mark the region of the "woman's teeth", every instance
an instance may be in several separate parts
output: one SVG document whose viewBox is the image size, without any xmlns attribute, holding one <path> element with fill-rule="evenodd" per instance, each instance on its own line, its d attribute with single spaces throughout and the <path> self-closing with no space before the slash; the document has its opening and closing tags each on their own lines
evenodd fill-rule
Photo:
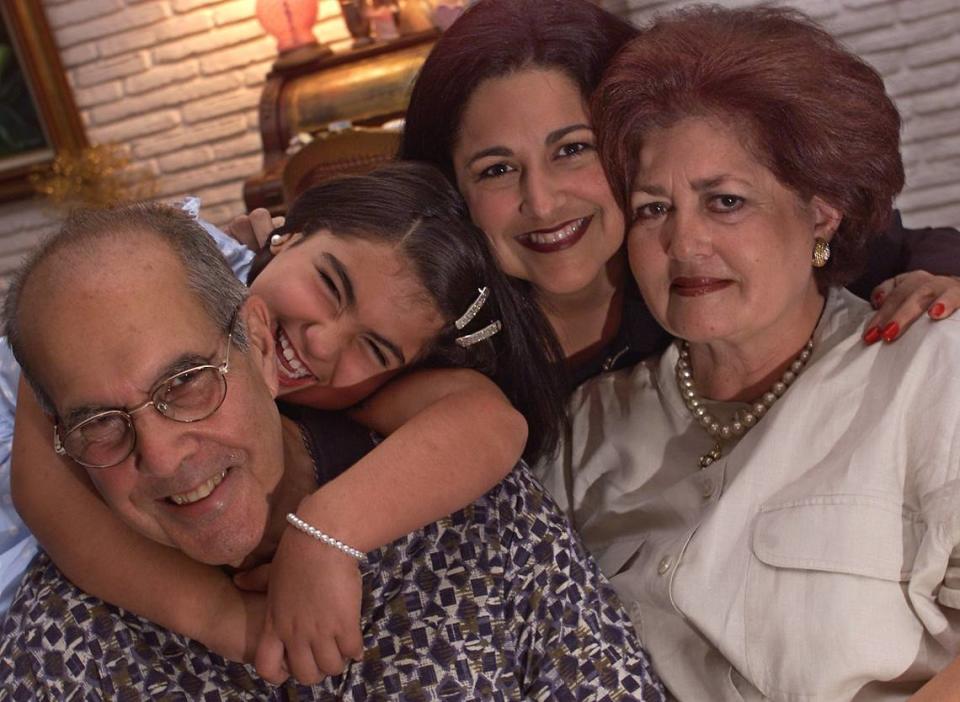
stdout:
<svg viewBox="0 0 960 702">
<path fill-rule="evenodd" d="M 222 482 L 228 470 L 224 470 L 190 492 L 170 496 L 169 499 L 176 504 L 181 506 L 194 503 L 210 495 L 217 486 Z"/>
<path fill-rule="evenodd" d="M 281 328 L 278 331 L 277 338 L 279 342 L 282 356 L 286 363 L 279 364 L 280 372 L 288 379 L 295 380 L 308 377 L 312 374 L 299 359 L 288 338 Z"/>
<path fill-rule="evenodd" d="M 581 218 L 561 228 L 551 232 L 532 232 L 527 234 L 529 241 L 535 244 L 553 244 L 564 240 L 577 233 L 583 224 L 586 218 Z"/>
</svg>

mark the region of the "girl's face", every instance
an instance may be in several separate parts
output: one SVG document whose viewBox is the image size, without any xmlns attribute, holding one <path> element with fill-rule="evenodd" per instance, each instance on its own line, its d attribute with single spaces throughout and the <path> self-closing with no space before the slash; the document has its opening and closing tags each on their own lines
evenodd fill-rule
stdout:
<svg viewBox="0 0 960 702">
<path fill-rule="evenodd" d="M 585 103 L 576 83 L 559 69 L 531 68 L 483 81 L 474 92 L 464 112 L 453 157 L 458 186 L 467 201 L 473 221 L 488 235 L 506 273 L 532 282 L 539 291 L 557 295 L 579 293 L 598 280 L 624 240 L 624 220 L 603 173 Z"/>
<path fill-rule="evenodd" d="M 275 250 L 275 257 L 252 283 L 251 290 L 265 301 L 274 318 L 280 396 L 287 401 L 328 409 L 344 408 L 359 402 L 417 357 L 426 344 L 440 331 L 443 321 L 431 297 L 394 245 L 351 237 L 338 237 L 322 230 L 307 237 L 297 234 Z"/>
</svg>

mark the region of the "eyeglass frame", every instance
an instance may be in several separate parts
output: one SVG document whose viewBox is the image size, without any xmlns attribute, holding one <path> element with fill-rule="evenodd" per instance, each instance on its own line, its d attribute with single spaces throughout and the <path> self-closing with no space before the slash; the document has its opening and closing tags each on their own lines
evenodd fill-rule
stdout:
<svg viewBox="0 0 960 702">
<path fill-rule="evenodd" d="M 127 432 L 133 432 L 133 440 L 127 453 L 116 462 L 104 465 L 89 464 L 67 453 L 65 446 L 60 437 L 60 426 L 59 417 L 54 423 L 54 432 L 53 441 L 55 453 L 59 456 L 66 456 L 84 468 L 103 469 L 114 467 L 124 462 L 136 449 L 138 436 L 133 419 L 133 415 L 151 405 L 162 418 L 182 424 L 190 424 L 208 419 L 218 411 L 226 399 L 228 387 L 226 376 L 229 371 L 229 361 L 232 339 L 239 316 L 239 308 L 234 313 L 231 319 L 223 361 L 219 364 L 206 363 L 182 370 L 157 382 L 148 395 L 150 399 L 130 409 L 122 408 L 115 408 L 104 410 L 82 420 L 63 432 L 64 438 L 86 425 L 110 415 L 120 415 L 127 425 Z M 206 415 L 194 419 L 182 420 L 168 416 L 158 406 L 158 402 L 154 397 L 157 392 L 179 377 L 208 369 L 216 370 L 219 374 L 222 392 L 219 402 Z M 167 404 L 160 400 L 159 404 Z"/>
</svg>

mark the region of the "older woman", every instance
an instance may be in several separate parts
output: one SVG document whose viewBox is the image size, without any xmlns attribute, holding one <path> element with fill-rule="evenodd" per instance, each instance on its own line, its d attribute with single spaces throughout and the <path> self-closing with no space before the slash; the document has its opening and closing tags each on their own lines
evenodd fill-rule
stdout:
<svg viewBox="0 0 960 702">
<path fill-rule="evenodd" d="M 882 229 L 904 177 L 898 149 L 900 120 L 878 74 L 801 15 L 784 9 L 729 10 L 701 8 L 663 18 L 618 56 L 601 86 L 595 104 L 606 169 L 631 221 L 627 244 L 631 269 L 654 317 L 678 339 L 660 358 L 596 380 L 574 395 L 572 436 L 563 473 L 550 475 L 556 492 L 567 495 L 576 524 L 618 589 L 664 682 L 680 700 L 787 700 L 904 699 L 949 663 L 960 649 L 960 379 L 960 325 L 951 320 L 905 336 L 896 347 L 882 350 L 860 343 L 871 309 L 840 287 L 857 269 L 868 233 Z"/>
</svg>

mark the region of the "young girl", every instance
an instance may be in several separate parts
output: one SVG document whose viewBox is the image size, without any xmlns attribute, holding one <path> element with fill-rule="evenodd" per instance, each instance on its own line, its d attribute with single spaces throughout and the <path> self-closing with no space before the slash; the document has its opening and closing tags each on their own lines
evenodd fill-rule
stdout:
<svg viewBox="0 0 960 702">
<path fill-rule="evenodd" d="M 454 366 L 480 369 L 504 388 L 509 399 L 526 416 L 531 436 L 525 455 L 533 460 L 549 450 L 557 437 L 562 416 L 549 326 L 500 271 L 481 234 L 467 222 L 460 197 L 441 175 L 425 165 L 397 164 L 367 176 L 347 178 L 317 186 L 303 195 L 251 269 L 251 291 L 265 300 L 276 319 L 284 399 L 325 408 L 357 402 L 403 367 Z M 353 411 L 355 417 L 389 437 L 358 464 L 302 502 L 296 513 L 310 524 L 363 552 L 373 549 L 468 504 L 498 482 L 520 456 L 526 433 L 515 411 L 490 381 L 461 370 L 411 372 Z M 194 563 L 123 528 L 68 467 L 49 452 L 49 424 L 26 391 L 19 404 L 13 469 L 14 493 L 23 517 L 64 573 L 85 590 L 200 641 L 228 657 L 251 660 L 256 642 L 246 640 L 247 627 L 260 628 L 247 620 L 247 607 L 259 607 L 255 597 L 235 593 L 220 571 Z M 334 548 L 292 537 L 287 531 L 272 563 L 266 621 L 257 657 L 258 671 L 271 682 L 283 680 L 282 657 L 301 662 L 292 672 L 301 682 L 312 683 L 323 673 L 340 672 L 327 662 L 360 656 L 357 565 Z M 169 611 L 169 592 L 188 593 L 195 606 Z"/>
</svg>

